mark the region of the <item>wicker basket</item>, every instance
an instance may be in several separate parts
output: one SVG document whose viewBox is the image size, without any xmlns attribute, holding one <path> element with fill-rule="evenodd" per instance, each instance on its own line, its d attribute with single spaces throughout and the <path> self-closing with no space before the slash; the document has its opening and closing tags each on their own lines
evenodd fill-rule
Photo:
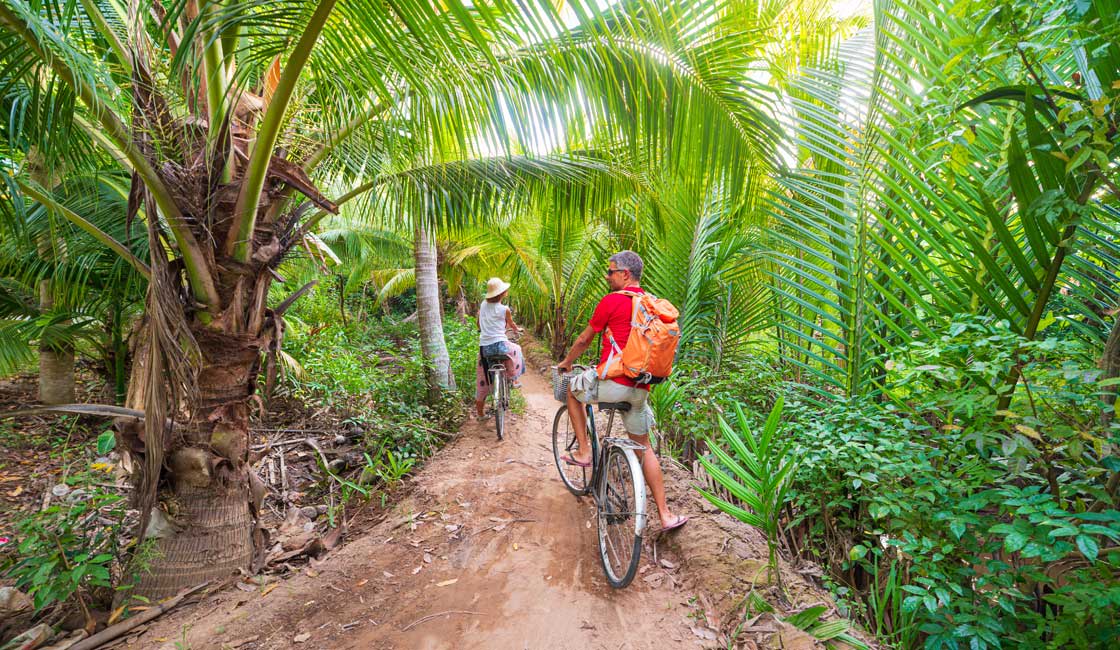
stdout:
<svg viewBox="0 0 1120 650">
<path fill-rule="evenodd" d="M 564 403 L 567 401 L 568 389 L 570 378 L 576 373 L 565 373 L 561 374 L 556 368 L 552 368 L 552 382 L 554 397 L 557 401 Z"/>
</svg>

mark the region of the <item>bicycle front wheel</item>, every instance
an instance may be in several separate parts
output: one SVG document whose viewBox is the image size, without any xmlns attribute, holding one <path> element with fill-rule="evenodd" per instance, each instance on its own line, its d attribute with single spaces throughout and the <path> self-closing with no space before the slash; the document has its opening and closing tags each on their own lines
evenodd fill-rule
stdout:
<svg viewBox="0 0 1120 650">
<path fill-rule="evenodd" d="M 555 462 L 561 478 L 565 486 L 576 496 L 581 496 L 588 493 L 591 473 L 591 469 L 568 464 L 561 458 L 574 455 L 578 449 L 578 441 L 575 434 L 568 416 L 568 407 L 564 405 L 558 409 L 554 421 L 552 435 L 552 444 Z"/>
<path fill-rule="evenodd" d="M 504 435 L 504 426 L 505 406 L 502 398 L 503 390 L 504 378 L 501 371 L 494 369 L 492 373 L 491 381 L 493 402 L 493 407 L 495 411 L 495 423 L 498 441 L 502 440 Z"/>
<path fill-rule="evenodd" d="M 609 584 L 616 589 L 626 587 L 633 579 L 637 571 L 641 548 L 641 538 L 645 520 L 646 495 L 644 481 L 637 458 L 632 449 L 609 445 L 603 465 L 604 473 L 599 485 L 599 496 L 597 500 L 599 549 L 604 570 Z"/>
</svg>

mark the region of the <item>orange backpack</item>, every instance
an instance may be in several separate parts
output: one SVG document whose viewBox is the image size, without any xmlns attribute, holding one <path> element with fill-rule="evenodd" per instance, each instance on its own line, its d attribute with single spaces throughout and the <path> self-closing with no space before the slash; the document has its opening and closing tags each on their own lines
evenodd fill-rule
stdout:
<svg viewBox="0 0 1120 650">
<path fill-rule="evenodd" d="M 608 358 L 597 367 L 597 374 L 600 379 L 610 379 L 622 376 L 629 378 L 640 384 L 657 384 L 667 379 L 671 372 L 680 336 L 680 330 L 677 320 L 680 311 L 668 301 L 648 294 L 626 291 L 619 292 L 632 298 L 631 330 L 624 349 L 620 349 L 608 326 L 606 330 L 611 349 Z"/>
</svg>

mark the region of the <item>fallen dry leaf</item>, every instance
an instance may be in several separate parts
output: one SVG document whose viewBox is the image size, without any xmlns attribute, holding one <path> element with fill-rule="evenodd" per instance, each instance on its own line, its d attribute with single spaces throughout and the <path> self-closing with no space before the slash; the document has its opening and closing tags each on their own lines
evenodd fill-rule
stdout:
<svg viewBox="0 0 1120 650">
<path fill-rule="evenodd" d="M 432 557 L 430 553 L 424 553 L 423 558 L 423 562 L 426 563 L 431 563 L 432 561 Z"/>
<path fill-rule="evenodd" d="M 690 626 L 691 631 L 698 637 L 705 640 L 715 640 L 717 636 L 716 632 L 706 627 Z"/>
<path fill-rule="evenodd" d="M 443 587 L 451 585 L 457 583 L 458 578 L 443 581 L 436 583 L 436 587 Z"/>
<path fill-rule="evenodd" d="M 17 497 L 23 493 L 23 486 L 18 486 L 13 490 L 8 492 L 6 496 L 13 497 Z"/>
<path fill-rule="evenodd" d="M 267 586 L 263 589 L 261 593 L 261 597 L 267 596 L 268 594 L 279 586 L 279 583 L 274 583 Z"/>
<path fill-rule="evenodd" d="M 357 583 L 356 582 L 356 587 L 360 587 L 363 586 L 369 582 L 369 580 L 367 579 L 362 579 L 362 580 Z"/>
<path fill-rule="evenodd" d="M 423 565 L 415 567 L 412 571 L 412 575 L 416 575 L 418 573 L 422 570 L 422 566 Z"/>
<path fill-rule="evenodd" d="M 293 643 L 303 643 L 309 640 L 312 636 L 308 633 L 302 633 L 293 637 Z"/>
</svg>

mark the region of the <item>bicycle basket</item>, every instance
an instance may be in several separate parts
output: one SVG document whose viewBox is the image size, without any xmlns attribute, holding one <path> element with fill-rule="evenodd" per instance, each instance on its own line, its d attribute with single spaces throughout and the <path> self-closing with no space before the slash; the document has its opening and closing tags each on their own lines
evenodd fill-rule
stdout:
<svg viewBox="0 0 1120 650">
<path fill-rule="evenodd" d="M 554 397 L 558 402 L 566 403 L 567 399 L 569 382 L 574 373 L 567 373 L 561 374 L 557 369 L 552 368 L 552 382 Z"/>
</svg>

